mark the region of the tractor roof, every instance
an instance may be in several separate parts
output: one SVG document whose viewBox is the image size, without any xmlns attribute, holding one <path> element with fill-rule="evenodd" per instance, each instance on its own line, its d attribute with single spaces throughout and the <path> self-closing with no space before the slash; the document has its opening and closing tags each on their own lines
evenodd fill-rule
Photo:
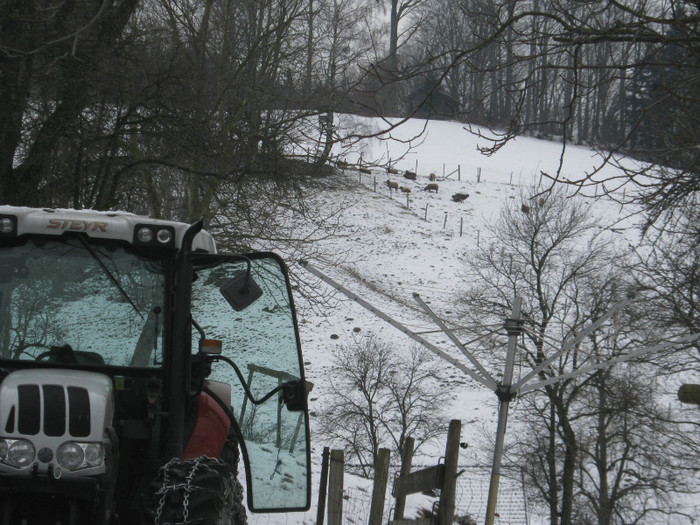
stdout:
<svg viewBox="0 0 700 525">
<path fill-rule="evenodd" d="M 151 227 L 155 236 L 160 229 L 169 229 L 174 233 L 175 245 L 179 250 L 183 236 L 189 225 L 181 222 L 160 220 L 121 211 L 104 212 L 91 210 L 57 209 L 20 207 L 12 206 L 0 206 L 0 219 L 14 217 L 16 221 L 16 231 L 12 233 L 18 236 L 27 234 L 60 235 L 66 232 L 85 232 L 89 237 L 121 240 L 135 244 L 137 230 L 144 226 Z M 216 253 L 216 247 L 212 236 L 207 231 L 201 231 L 195 236 L 192 247 L 193 251 L 205 251 L 209 253 Z"/>
</svg>

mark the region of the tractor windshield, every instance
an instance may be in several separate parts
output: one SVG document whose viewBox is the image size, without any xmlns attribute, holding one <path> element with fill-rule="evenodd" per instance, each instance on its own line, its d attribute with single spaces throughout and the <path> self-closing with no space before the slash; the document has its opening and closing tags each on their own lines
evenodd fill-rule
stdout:
<svg viewBox="0 0 700 525">
<path fill-rule="evenodd" d="M 85 237 L 58 238 L 35 238 L 18 245 L 6 246 L 0 249 L 0 360 L 35 360 L 68 364 L 150 367 L 160 366 L 162 362 L 165 276 L 165 262 L 141 256 L 122 244 L 93 242 Z"/>
</svg>

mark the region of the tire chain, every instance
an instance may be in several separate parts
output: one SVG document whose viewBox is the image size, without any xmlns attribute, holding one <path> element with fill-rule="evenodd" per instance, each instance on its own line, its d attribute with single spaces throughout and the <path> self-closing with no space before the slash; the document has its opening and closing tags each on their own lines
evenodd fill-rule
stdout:
<svg viewBox="0 0 700 525">
<path fill-rule="evenodd" d="M 199 469 L 206 469 L 217 475 L 222 474 L 211 466 L 214 465 L 223 466 L 226 470 L 230 470 L 230 466 L 225 462 L 217 458 L 211 458 L 204 455 L 191 460 L 181 460 L 177 458 L 173 458 L 161 468 L 163 482 L 160 488 L 156 491 L 155 496 L 160 498 L 155 517 L 155 525 L 194 525 L 196 522 L 189 522 L 189 497 L 193 490 L 192 483 Z M 174 523 L 161 523 L 162 516 L 168 494 L 178 490 L 183 490 L 183 521 Z M 231 502 L 242 501 L 243 493 L 241 485 L 232 473 L 230 473 L 231 482 L 223 483 L 224 491 L 220 498 L 228 506 Z M 184 483 L 170 483 L 170 477 L 171 471 L 177 467 L 187 471 Z"/>
</svg>

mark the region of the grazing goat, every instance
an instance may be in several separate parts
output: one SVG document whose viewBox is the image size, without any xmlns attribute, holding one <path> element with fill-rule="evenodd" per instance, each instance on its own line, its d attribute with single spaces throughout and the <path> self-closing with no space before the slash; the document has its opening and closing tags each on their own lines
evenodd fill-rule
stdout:
<svg viewBox="0 0 700 525">
<path fill-rule="evenodd" d="M 521 211 L 526 214 L 529 214 L 530 210 L 530 206 L 526 204 L 521 204 Z"/>
<path fill-rule="evenodd" d="M 396 169 L 388 166 L 387 171 L 390 174 L 395 174 L 395 175 L 399 174 L 399 170 Z"/>
<path fill-rule="evenodd" d="M 456 193 L 452 195 L 452 200 L 456 202 L 462 202 L 468 198 L 470 194 L 462 193 Z"/>
<path fill-rule="evenodd" d="M 430 173 L 429 178 L 430 181 L 435 181 L 437 177 L 438 176 L 434 173 Z"/>
<path fill-rule="evenodd" d="M 400 186 L 399 189 L 401 192 L 406 193 L 411 193 L 411 188 L 406 187 L 404 186 Z"/>
<path fill-rule="evenodd" d="M 437 193 L 439 188 L 438 184 L 436 183 L 429 183 L 424 187 L 424 191 L 432 192 L 433 191 Z"/>
<path fill-rule="evenodd" d="M 399 187 L 398 182 L 387 180 L 386 183 L 390 190 L 398 190 Z"/>
<path fill-rule="evenodd" d="M 415 181 L 417 177 L 417 175 L 415 172 L 409 171 L 405 171 L 404 176 L 404 178 Z"/>
</svg>

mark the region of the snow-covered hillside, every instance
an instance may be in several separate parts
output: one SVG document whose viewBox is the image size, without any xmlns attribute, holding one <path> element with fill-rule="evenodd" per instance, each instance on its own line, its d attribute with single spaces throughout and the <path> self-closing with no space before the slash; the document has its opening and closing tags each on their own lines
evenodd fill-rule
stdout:
<svg viewBox="0 0 700 525">
<path fill-rule="evenodd" d="M 390 175 L 385 168 L 370 168 L 370 173 L 348 169 L 337 175 L 315 199 L 317 207 L 343 206 L 335 237 L 317 241 L 316 250 L 320 255 L 310 263 L 417 333 L 437 329 L 411 296 L 416 292 L 443 318 L 458 323 L 453 312 L 455 292 L 459 289 L 464 255 L 489 240 L 485 227 L 508 199 L 520 202 L 524 186 L 547 184 L 540 171 L 555 172 L 560 161 L 561 146 L 550 142 L 520 137 L 489 158 L 477 152 L 478 139 L 459 123 L 412 120 L 391 133 L 395 140 L 369 139 L 346 149 L 338 147 L 335 153 L 349 163 L 370 167 L 390 160 L 400 173 Z M 445 417 L 462 420 L 462 439 L 471 445 L 460 453 L 460 468 L 468 468 L 469 475 L 461 477 L 457 495 L 458 513 L 469 513 L 482 524 L 491 458 L 491 443 L 495 433 L 498 403 L 494 394 L 445 361 L 443 387 L 449 391 L 452 402 L 445 410 Z M 298 299 L 300 328 L 308 381 L 315 383 L 310 399 L 311 413 L 322 412 L 331 357 L 341 345 L 351 345 L 358 333 L 371 333 L 400 345 L 414 344 L 408 337 L 340 294 L 335 296 L 336 307 L 319 314 Z M 366 524 L 372 484 L 346 475 L 346 519 Z M 593 208 L 629 240 L 636 238 L 636 217 L 608 198 L 587 200 Z M 499 507 L 500 523 L 523 523 L 523 498 L 517 480 L 503 480 Z M 596 154 L 587 148 L 567 148 L 562 172 L 574 179 L 597 164 Z M 252 515 L 251 524 L 315 524 L 317 497 L 314 493 L 310 512 L 279 515 Z M 317 431 L 312 417 L 312 458 L 314 465 L 313 490 L 317 490 L 322 448 L 329 445 Z M 457 359 L 462 356 L 444 334 L 425 335 L 431 342 Z M 432 448 L 433 455 L 415 459 L 418 465 L 433 465 L 444 452 L 444 440 Z M 406 516 L 426 501 L 409 499 Z M 416 181 L 403 178 L 403 170 L 417 171 Z M 410 192 L 390 189 L 386 180 L 394 181 Z M 452 197 L 456 192 L 470 195 L 458 203 Z M 424 190 L 429 183 L 437 183 L 437 191 Z M 362 124 L 370 128 L 378 125 L 369 119 Z M 387 513 L 394 500 L 387 495 Z M 305 271 L 292 262 L 295 272 Z"/>
</svg>

